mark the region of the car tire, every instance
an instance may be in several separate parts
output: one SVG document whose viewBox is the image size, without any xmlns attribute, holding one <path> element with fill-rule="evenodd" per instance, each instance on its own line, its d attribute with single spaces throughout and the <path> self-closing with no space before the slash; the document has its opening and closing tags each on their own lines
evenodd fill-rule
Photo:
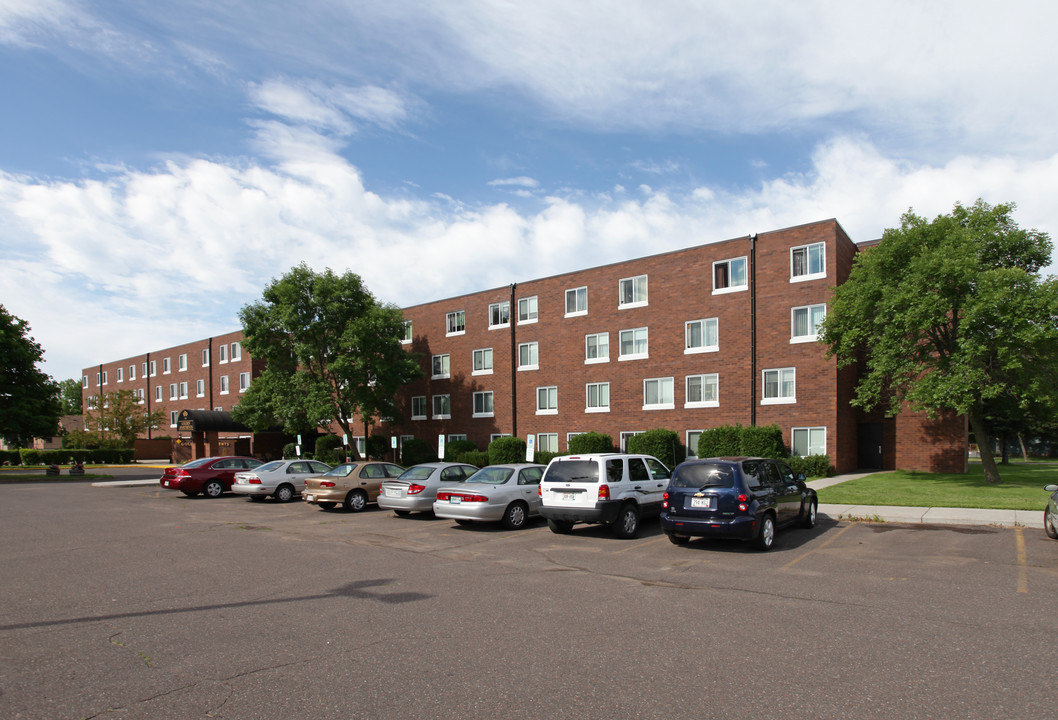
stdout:
<svg viewBox="0 0 1058 720">
<path fill-rule="evenodd" d="M 456 523 L 462 526 L 468 526 L 472 525 L 474 521 L 468 519 L 462 518 L 458 518 L 460 519 L 456 519 Z"/>
<path fill-rule="evenodd" d="M 507 507 L 502 518 L 502 523 L 507 530 L 518 530 L 524 528 L 528 520 L 528 509 L 524 503 L 518 502 L 514 502 Z"/>
<path fill-rule="evenodd" d="M 773 516 L 768 512 L 761 517 L 757 536 L 754 543 L 756 549 L 763 551 L 767 551 L 771 549 L 774 543 L 775 533 L 775 524 Z"/>
<path fill-rule="evenodd" d="M 1058 539 L 1058 519 L 1051 512 L 1049 507 L 1045 510 L 1044 525 L 1046 534 L 1051 538 Z"/>
<path fill-rule="evenodd" d="M 218 497 L 223 493 L 224 489 L 222 483 L 218 480 L 214 479 L 206 482 L 203 488 L 203 493 L 206 498 L 214 498 Z"/>
<path fill-rule="evenodd" d="M 808 529 L 814 528 L 816 524 L 817 520 L 818 505 L 816 501 L 811 501 L 809 506 L 802 520 L 802 527 Z"/>
<path fill-rule="evenodd" d="M 547 522 L 548 526 L 551 531 L 556 534 L 570 534 L 572 531 L 574 523 L 567 521 L 552 519 L 548 518 Z"/>
<path fill-rule="evenodd" d="M 336 503 L 329 501 L 320 501 L 316 504 L 322 509 L 327 511 L 332 510 L 336 507 Z"/>
<path fill-rule="evenodd" d="M 611 529 L 615 536 L 622 539 L 631 539 L 637 537 L 639 526 L 639 514 L 638 509 L 633 503 L 627 503 L 621 507 L 616 519 L 610 525 Z"/>
<path fill-rule="evenodd" d="M 274 497 L 277 502 L 286 503 L 291 501 L 294 495 L 294 488 L 288 484 L 282 484 L 275 490 Z"/>
<path fill-rule="evenodd" d="M 181 491 L 185 496 L 190 497 L 195 497 L 199 495 L 199 491 L 195 491 L 183 490 Z"/>
<path fill-rule="evenodd" d="M 261 502 L 263 501 L 265 496 L 255 495 L 249 495 L 249 500 L 253 502 Z"/>
<path fill-rule="evenodd" d="M 343 504 L 345 509 L 350 512 L 361 512 L 366 506 L 368 499 L 366 493 L 361 490 L 353 490 L 347 495 Z"/>
<path fill-rule="evenodd" d="M 397 516 L 401 517 L 405 517 L 409 515 L 411 511 L 405 510 L 394 510 L 394 514 Z"/>
<path fill-rule="evenodd" d="M 668 532 L 667 536 L 670 542 L 675 545 L 682 546 L 687 545 L 690 539 L 688 536 L 682 536 L 669 533 Z"/>
</svg>

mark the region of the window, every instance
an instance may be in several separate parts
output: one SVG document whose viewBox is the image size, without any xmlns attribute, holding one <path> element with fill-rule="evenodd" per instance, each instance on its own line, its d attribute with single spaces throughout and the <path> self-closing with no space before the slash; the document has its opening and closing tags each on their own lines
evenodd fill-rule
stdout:
<svg viewBox="0 0 1058 720">
<path fill-rule="evenodd" d="M 518 304 L 518 323 L 521 324 L 537 322 L 538 316 L 538 299 L 536 295 L 531 297 L 519 299 Z"/>
<path fill-rule="evenodd" d="M 408 320 L 403 322 L 403 334 L 401 338 L 402 344 L 410 344 L 413 340 L 413 334 L 412 321 Z"/>
<path fill-rule="evenodd" d="M 610 407 L 609 402 L 609 382 L 601 383 L 590 383 L 586 385 L 586 412 L 609 412 Z"/>
<path fill-rule="evenodd" d="M 102 385 L 107 385 L 108 383 L 108 371 L 103 370 L 105 371 L 102 371 Z"/>
<path fill-rule="evenodd" d="M 635 436 L 642 433 L 642 431 L 622 431 L 620 434 L 620 452 L 628 452 L 628 441 Z"/>
<path fill-rule="evenodd" d="M 447 441 L 450 442 L 463 441 L 467 440 L 467 435 L 459 433 L 454 433 L 447 436 Z"/>
<path fill-rule="evenodd" d="M 251 381 L 250 372 L 243 372 L 239 374 L 240 392 L 245 392 L 250 386 Z"/>
<path fill-rule="evenodd" d="M 565 316 L 567 317 L 587 314 L 587 286 L 578 288 L 566 290 L 565 299 Z"/>
<path fill-rule="evenodd" d="M 411 399 L 411 412 L 413 420 L 422 420 L 427 418 L 427 409 L 426 396 L 413 396 Z"/>
<path fill-rule="evenodd" d="M 208 367 L 210 363 L 210 351 L 207 347 L 201 351 L 201 363 L 203 367 Z"/>
<path fill-rule="evenodd" d="M 185 353 L 178 356 L 178 371 L 187 371 L 187 354 Z"/>
<path fill-rule="evenodd" d="M 188 399 L 188 390 L 189 386 L 187 382 L 180 382 L 179 385 L 179 389 L 180 399 Z"/>
<path fill-rule="evenodd" d="M 792 431 L 792 455 L 797 456 L 820 455 L 826 454 L 826 427 L 794 427 Z"/>
<path fill-rule="evenodd" d="M 116 382 L 124 382 L 124 368 L 119 366 L 116 370 Z"/>
<path fill-rule="evenodd" d="M 825 256 L 825 244 L 821 242 L 791 248 L 791 282 L 796 282 L 826 277 Z"/>
<path fill-rule="evenodd" d="M 128 367 L 128 380 L 132 381 L 136 380 L 136 366 L 133 364 Z"/>
<path fill-rule="evenodd" d="M 660 378 L 648 379 L 644 381 L 644 396 L 643 409 L 670 409 L 674 408 L 674 380 L 671 376 L 667 378 Z"/>
<path fill-rule="evenodd" d="M 433 419 L 447 419 L 451 417 L 451 410 L 450 395 L 446 394 L 442 395 L 434 395 L 432 399 L 433 401 Z"/>
<path fill-rule="evenodd" d="M 479 375 L 492 374 L 493 370 L 493 348 L 484 348 L 473 351 L 473 368 L 472 375 Z"/>
<path fill-rule="evenodd" d="M 221 375 L 219 379 L 219 394 L 229 394 L 229 382 L 228 375 Z"/>
<path fill-rule="evenodd" d="M 162 374 L 170 374 L 171 370 L 170 358 L 164 358 L 162 362 Z"/>
<path fill-rule="evenodd" d="M 762 404 L 795 403 L 795 368 L 783 368 L 763 371 L 763 393 Z"/>
<path fill-rule="evenodd" d="M 84 388 L 88 388 L 89 384 L 89 379 L 87 375 L 84 375 L 82 379 L 82 387 Z"/>
<path fill-rule="evenodd" d="M 503 302 L 490 304 L 489 309 L 489 329 L 493 328 L 508 327 L 510 323 L 510 304 L 508 300 Z"/>
<path fill-rule="evenodd" d="M 149 373 L 150 377 L 155 377 L 157 373 L 156 362 L 153 360 L 149 362 Z"/>
<path fill-rule="evenodd" d="M 171 383 L 169 386 L 169 400 L 178 400 L 178 385 L 175 383 Z"/>
<path fill-rule="evenodd" d="M 647 275 L 641 275 L 636 277 L 623 279 L 619 281 L 619 308 L 641 307 L 648 304 L 647 285 Z"/>
<path fill-rule="evenodd" d="M 697 453 L 698 443 L 703 430 L 688 430 L 686 433 L 686 459 L 694 459 L 698 457 Z"/>
<path fill-rule="evenodd" d="M 155 387 L 155 401 L 160 403 L 163 399 L 163 386 L 159 385 Z"/>
<path fill-rule="evenodd" d="M 686 377 L 686 392 L 685 407 L 691 408 L 696 407 L 715 407 L 719 406 L 718 397 L 718 374 L 690 375 Z"/>
<path fill-rule="evenodd" d="M 482 391 L 473 393 L 473 417 L 493 417 L 494 413 L 493 402 L 493 391 Z"/>
<path fill-rule="evenodd" d="M 465 332 L 465 311 L 459 311 L 447 313 L 446 320 L 446 334 L 449 335 L 461 334 Z"/>
<path fill-rule="evenodd" d="M 450 354 L 433 355 L 432 362 L 432 378 L 437 379 L 450 378 Z"/>
<path fill-rule="evenodd" d="M 619 361 L 638 359 L 644 359 L 648 357 L 648 331 L 646 327 L 620 331 L 619 338 Z"/>
<path fill-rule="evenodd" d="M 145 400 L 146 392 L 144 388 L 139 388 L 134 391 L 137 398 L 137 404 L 144 404 Z"/>
<path fill-rule="evenodd" d="M 826 304 L 821 304 L 791 308 L 791 343 L 808 342 L 815 342 L 818 337 L 818 329 L 826 314 Z"/>
<path fill-rule="evenodd" d="M 718 352 L 718 318 L 709 318 L 700 320 L 688 321 L 685 325 L 685 354 L 708 352 Z"/>
<path fill-rule="evenodd" d="M 95 409 L 97 406 L 98 397 L 93 395 L 87 398 L 87 407 L 90 409 Z"/>
<path fill-rule="evenodd" d="M 179 412 L 177 411 L 170 411 L 170 427 L 176 428 L 178 424 Z"/>
<path fill-rule="evenodd" d="M 530 342 L 528 343 L 523 343 L 519 345 L 519 353 L 518 370 L 535 370 L 539 368 L 538 349 L 538 342 Z"/>
<path fill-rule="evenodd" d="M 537 407 L 536 414 L 557 414 L 557 386 L 551 386 L 549 387 L 541 387 L 537 388 Z"/>
<path fill-rule="evenodd" d="M 230 344 L 230 361 L 235 362 L 241 360 L 241 342 L 234 342 Z"/>
<path fill-rule="evenodd" d="M 585 364 L 608 362 L 609 358 L 608 333 L 598 333 L 585 335 Z"/>
<path fill-rule="evenodd" d="M 102 377 L 100 372 L 96 372 L 96 383 L 97 387 L 101 385 L 101 379 Z"/>
<path fill-rule="evenodd" d="M 541 452 L 558 453 L 558 433 L 539 433 L 537 437 L 536 451 Z"/>
<path fill-rule="evenodd" d="M 205 380 L 200 379 L 196 381 L 196 397 L 205 397 Z"/>
<path fill-rule="evenodd" d="M 713 262 L 713 294 L 745 290 L 747 286 L 746 257 Z"/>
<path fill-rule="evenodd" d="M 225 343 L 218 346 L 218 364 L 228 363 L 228 357 L 227 355 L 228 347 Z"/>
</svg>

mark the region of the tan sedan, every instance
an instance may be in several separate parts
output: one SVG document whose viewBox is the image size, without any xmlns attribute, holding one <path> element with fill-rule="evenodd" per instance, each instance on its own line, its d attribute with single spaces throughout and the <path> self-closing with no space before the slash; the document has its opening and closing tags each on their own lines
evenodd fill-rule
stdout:
<svg viewBox="0 0 1058 720">
<path fill-rule="evenodd" d="M 403 467 L 390 463 L 363 461 L 364 462 L 344 463 L 322 475 L 306 479 L 302 495 L 305 502 L 318 505 L 326 511 L 341 503 L 349 512 L 361 512 L 369 502 L 376 502 L 382 481 L 391 478 L 398 478 L 404 471 Z"/>
</svg>

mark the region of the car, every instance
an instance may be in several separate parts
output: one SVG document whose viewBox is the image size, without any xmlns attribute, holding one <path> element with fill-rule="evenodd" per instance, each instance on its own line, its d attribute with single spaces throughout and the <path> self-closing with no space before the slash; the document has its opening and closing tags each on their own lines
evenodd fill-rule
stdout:
<svg viewBox="0 0 1058 720">
<path fill-rule="evenodd" d="M 799 525 L 808 529 L 816 525 L 818 499 L 815 490 L 806 486 L 804 474 L 795 476 L 787 464 L 779 460 L 755 457 L 726 457 L 690 460 L 677 466 L 665 492 L 661 514 L 661 527 L 671 542 L 677 545 L 685 545 L 691 537 L 732 538 L 752 542 L 760 550 L 769 550 L 774 544 L 776 528 Z"/>
<path fill-rule="evenodd" d="M 438 487 L 442 484 L 460 483 L 478 471 L 477 467 L 466 464 L 436 462 L 416 465 L 408 469 L 397 478 L 383 481 L 381 491 L 377 501 L 380 508 L 393 510 L 396 515 L 405 516 L 412 512 L 432 512 Z"/>
<path fill-rule="evenodd" d="M 516 463 L 492 465 L 480 469 L 463 482 L 455 485 L 446 485 L 438 489 L 433 507 L 436 517 L 452 519 L 463 526 L 478 522 L 501 522 L 507 529 L 516 530 L 525 527 L 529 518 L 539 513 L 540 502 L 538 488 L 545 469 L 545 465 Z"/>
<path fill-rule="evenodd" d="M 306 478 L 324 473 L 332 469 L 330 465 L 314 460 L 289 459 L 273 461 L 259 466 L 253 470 L 236 473 L 231 490 L 236 494 L 247 495 L 251 501 L 260 501 L 271 495 L 279 502 L 285 503 L 300 495 Z"/>
<path fill-rule="evenodd" d="M 632 538 L 637 537 L 640 519 L 659 515 L 663 494 L 671 472 L 661 461 L 650 455 L 619 453 L 593 453 L 580 455 L 554 457 L 548 465 L 540 486 L 542 504 L 541 513 L 553 533 L 570 534 L 575 523 L 605 523 L 618 538 Z"/>
<path fill-rule="evenodd" d="M 302 497 L 308 504 L 315 504 L 325 510 L 330 510 L 340 504 L 349 512 L 361 512 L 369 502 L 375 502 L 379 494 L 382 481 L 388 478 L 398 478 L 404 471 L 404 467 L 390 463 L 371 461 L 358 461 L 349 463 L 342 463 L 324 474 L 306 479 L 302 492 Z"/>
<path fill-rule="evenodd" d="M 1051 538 L 1058 539 L 1058 484 L 1049 484 L 1043 489 L 1052 493 L 1050 497 L 1044 513 L 1044 528 L 1047 535 Z"/>
<path fill-rule="evenodd" d="M 195 459 L 182 465 L 166 467 L 159 481 L 161 487 L 180 491 L 191 498 L 201 493 L 210 498 L 219 497 L 223 492 L 231 490 L 235 474 L 244 470 L 250 470 L 262 465 L 262 461 L 251 457 L 237 456 L 222 456 Z"/>
</svg>

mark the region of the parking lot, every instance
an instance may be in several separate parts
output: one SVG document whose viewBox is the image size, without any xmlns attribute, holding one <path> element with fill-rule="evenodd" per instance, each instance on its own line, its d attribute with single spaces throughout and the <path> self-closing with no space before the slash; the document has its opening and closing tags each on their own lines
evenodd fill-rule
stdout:
<svg viewBox="0 0 1058 720">
<path fill-rule="evenodd" d="M 774 551 L 759 554 L 741 543 L 700 540 L 675 548 L 650 521 L 637 540 L 618 541 L 604 528 L 579 525 L 571 536 L 553 535 L 539 519 L 520 533 L 489 526 L 462 527 L 426 516 L 398 518 L 371 506 L 364 513 L 326 512 L 302 503 L 252 503 L 240 497 L 191 498 L 153 486 L 96 488 L 86 483 L 0 485 L 0 594 L 0 718 L 504 718 L 575 717 L 693 718 L 795 715 L 810 718 L 1009 718 L 1053 716 L 1054 696 L 1050 677 L 1058 657 L 1052 630 L 1058 577 L 1058 544 L 1036 529 L 854 523 L 822 519 L 817 529 L 780 531 Z"/>
</svg>

